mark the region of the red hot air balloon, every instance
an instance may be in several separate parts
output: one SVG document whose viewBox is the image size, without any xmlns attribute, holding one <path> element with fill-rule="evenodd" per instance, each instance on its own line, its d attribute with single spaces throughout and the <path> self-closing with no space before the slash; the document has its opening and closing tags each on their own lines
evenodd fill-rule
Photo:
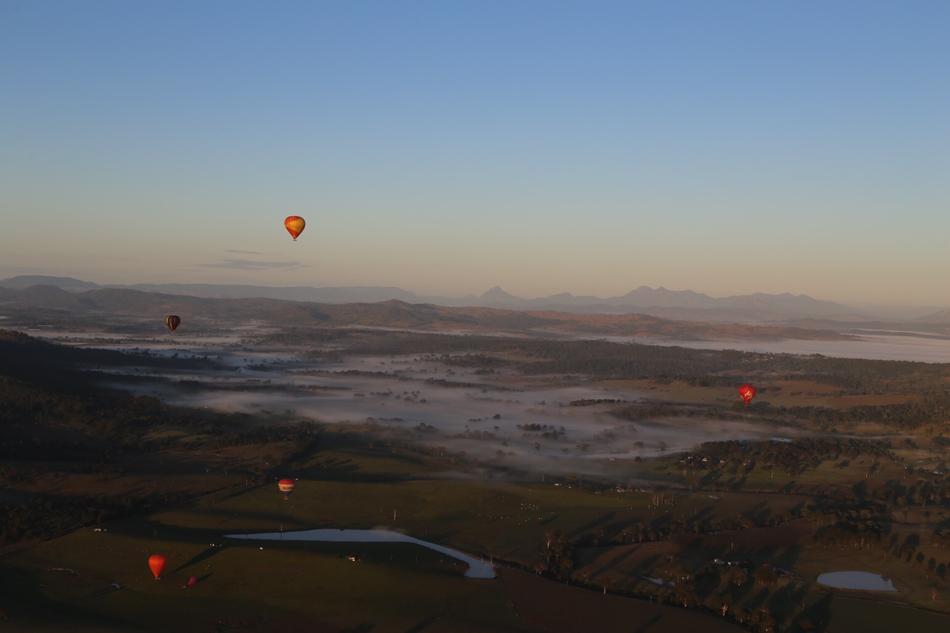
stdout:
<svg viewBox="0 0 950 633">
<path fill-rule="evenodd" d="M 188 578 L 188 579 L 185 585 L 184 584 L 184 588 L 189 589 L 193 589 L 196 585 L 198 581 L 197 577 L 193 575 Z"/>
<path fill-rule="evenodd" d="M 166 557 L 161 554 L 152 554 L 148 559 L 148 565 L 153 575 L 155 580 L 160 580 L 161 576 L 166 564 Z"/>
<path fill-rule="evenodd" d="M 304 230 L 306 223 L 303 217 L 292 215 L 285 218 L 284 223 L 285 228 L 292 237 L 295 242 L 298 237 Z"/>
<path fill-rule="evenodd" d="M 289 478 L 286 478 L 279 480 L 278 485 L 279 491 L 284 494 L 285 500 L 292 493 L 295 487 L 295 481 Z"/>
<path fill-rule="evenodd" d="M 745 405 L 749 405 L 755 396 L 757 392 L 756 388 L 750 384 L 744 384 L 738 388 L 738 392 L 741 398 Z"/>
<path fill-rule="evenodd" d="M 176 315 L 166 315 L 164 322 L 169 331 L 174 332 L 179 326 L 181 322 L 181 318 Z"/>
</svg>

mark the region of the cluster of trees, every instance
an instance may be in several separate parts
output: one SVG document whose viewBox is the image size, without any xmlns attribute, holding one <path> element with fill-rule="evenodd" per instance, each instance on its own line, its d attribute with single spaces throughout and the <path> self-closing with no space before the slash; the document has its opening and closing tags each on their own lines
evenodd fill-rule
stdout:
<svg viewBox="0 0 950 633">
<path fill-rule="evenodd" d="M 821 604 L 806 604 L 807 587 L 786 571 L 767 563 L 754 564 L 747 561 L 725 561 L 717 559 L 698 563 L 669 555 L 654 567 L 652 573 L 658 578 L 649 578 L 629 589 L 619 592 L 682 607 L 703 609 L 718 616 L 728 618 L 757 633 L 773 633 L 778 630 L 812 630 L 817 622 L 827 619 Z M 569 550 L 569 546 L 547 536 L 542 552 Z M 600 588 L 586 573 L 573 575 L 572 580 L 592 588 Z M 543 556 L 537 567 L 538 572 L 559 578 L 550 572 L 551 566 Z"/>
<path fill-rule="evenodd" d="M 470 368 L 498 369 L 512 365 L 514 362 L 508 359 L 482 353 L 467 353 L 463 354 L 435 354 L 426 356 L 423 360 L 437 362 L 447 365 Z"/>
<path fill-rule="evenodd" d="M 922 544 L 919 534 L 913 533 L 901 535 L 893 533 L 887 541 L 881 543 L 889 555 L 896 557 L 909 564 L 915 565 L 923 570 L 927 570 L 942 579 L 947 578 L 947 571 L 950 566 L 950 560 L 943 561 L 939 555 L 928 555 L 929 553 L 922 550 Z M 930 546 L 939 545 L 936 541 L 932 541 Z"/>
<path fill-rule="evenodd" d="M 517 424 L 517 428 L 527 433 L 540 433 L 542 437 L 547 439 L 558 440 L 566 436 L 566 430 L 564 426 L 557 427 L 548 424 L 532 423 Z"/>
<path fill-rule="evenodd" d="M 574 544 L 579 547 L 614 546 L 673 540 L 682 537 L 741 530 L 753 527 L 774 527 L 784 525 L 803 516 L 803 508 L 793 508 L 784 512 L 776 513 L 766 511 L 745 513 L 730 517 L 705 514 L 699 514 L 683 519 L 673 519 L 666 515 L 662 515 L 651 521 L 637 521 L 609 531 L 599 528 L 587 531 L 575 538 Z"/>
<path fill-rule="evenodd" d="M 904 483 L 898 480 L 888 480 L 877 492 L 877 496 L 895 508 L 911 506 L 928 506 L 933 505 L 945 507 L 950 506 L 950 477 L 944 475 L 932 475 L 928 478 L 917 478 L 914 482 Z"/>
<path fill-rule="evenodd" d="M 830 524 L 820 526 L 816 531 L 814 537 L 816 542 L 828 546 L 834 546 L 858 549 L 869 549 L 882 543 L 888 531 L 888 526 L 870 518 L 851 517 L 846 519 L 840 519 Z"/>
<path fill-rule="evenodd" d="M 950 560 L 944 561 L 939 552 L 950 545 L 950 531 L 944 527 L 937 527 L 930 541 L 930 547 L 939 550 L 936 555 L 923 550 L 921 535 L 916 532 L 902 532 L 895 530 L 890 521 L 890 515 L 885 507 L 862 507 L 840 508 L 828 515 L 825 507 L 826 516 L 832 517 L 828 523 L 819 518 L 820 524 L 814 535 L 815 542 L 830 547 L 863 550 L 877 549 L 886 555 L 916 566 L 942 579 L 946 579 Z"/>
<path fill-rule="evenodd" d="M 811 437 L 787 441 L 744 441 L 734 440 L 703 443 L 696 451 L 684 454 L 680 459 L 692 469 L 715 469 L 740 465 L 761 464 L 770 466 L 793 475 L 799 474 L 828 460 L 852 459 L 865 455 L 870 455 L 877 459 L 894 459 L 888 442 L 880 440 L 866 440 L 854 438 L 826 437 Z"/>
<path fill-rule="evenodd" d="M 817 407 L 813 406 L 771 407 L 770 413 L 823 423 L 822 426 L 832 426 L 836 424 L 867 421 L 872 421 L 903 429 L 911 429 L 926 424 L 950 420 L 950 394 L 939 392 L 923 394 L 920 399 L 907 403 L 883 405 L 867 405 L 842 408 Z"/>
<path fill-rule="evenodd" d="M 477 389 L 483 392 L 492 391 L 514 391 L 516 390 L 503 387 L 499 385 L 488 385 L 481 383 L 462 381 L 457 381 L 435 378 L 430 378 L 425 380 L 425 384 L 432 386 L 447 388 L 456 388 Z"/>
<path fill-rule="evenodd" d="M 547 530 L 544 534 L 539 561 L 535 568 L 536 572 L 562 580 L 570 579 L 574 566 L 574 561 L 573 557 L 574 545 L 567 537 L 558 530 Z"/>
<path fill-rule="evenodd" d="M 570 401 L 568 406 L 577 407 L 594 406 L 604 404 L 620 404 L 626 402 L 621 399 L 605 398 L 587 399 L 581 399 Z"/>
<path fill-rule="evenodd" d="M 84 496 L 38 495 L 17 498 L 15 502 L 0 503 L 0 544 L 9 543 L 30 539 L 43 538 L 69 531 L 83 525 L 93 525 L 125 516 L 144 513 L 185 500 L 182 494 L 154 493 L 142 496 Z"/>
</svg>

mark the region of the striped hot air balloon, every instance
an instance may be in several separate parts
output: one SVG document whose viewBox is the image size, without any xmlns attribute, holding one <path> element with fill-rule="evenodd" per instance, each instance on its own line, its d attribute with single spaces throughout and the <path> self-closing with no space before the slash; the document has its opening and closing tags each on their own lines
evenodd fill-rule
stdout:
<svg viewBox="0 0 950 633">
<path fill-rule="evenodd" d="M 181 318 L 177 315 L 166 315 L 164 321 L 165 325 L 170 332 L 174 332 L 179 326 L 181 322 Z"/>
</svg>

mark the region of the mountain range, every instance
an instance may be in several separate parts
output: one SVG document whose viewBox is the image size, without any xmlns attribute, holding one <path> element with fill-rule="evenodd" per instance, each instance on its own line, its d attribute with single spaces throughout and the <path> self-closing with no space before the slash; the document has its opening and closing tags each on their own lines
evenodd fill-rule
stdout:
<svg viewBox="0 0 950 633">
<path fill-rule="evenodd" d="M 119 331 L 164 331 L 162 315 L 178 314 L 192 331 L 240 327 L 251 324 L 285 328 L 343 328 L 358 327 L 437 332 L 498 334 L 617 337 L 676 340 L 776 340 L 783 339 L 842 340 L 850 337 L 828 329 L 804 328 L 773 324 L 734 324 L 671 320 L 642 314 L 587 314 L 480 307 L 455 307 L 395 300 L 365 303 L 318 303 L 265 298 L 214 298 L 158 293 L 126 288 L 100 288 L 70 292 L 51 285 L 37 285 L 24 288 L 0 287 L 0 322 L 19 327 L 40 325 L 56 328 L 106 327 Z"/>
<path fill-rule="evenodd" d="M 728 323 L 782 323 L 815 320 L 860 324 L 883 320 L 934 323 L 950 323 L 950 310 L 933 309 L 932 315 L 908 310 L 906 318 L 896 319 L 893 308 L 887 316 L 871 308 L 857 308 L 804 295 L 759 293 L 721 297 L 715 297 L 689 290 L 673 290 L 641 286 L 623 295 L 611 297 L 601 297 L 563 293 L 537 298 L 524 298 L 513 295 L 496 286 L 482 294 L 459 297 L 424 296 L 396 287 L 374 286 L 337 287 L 289 286 L 268 286 L 237 284 L 116 284 L 102 285 L 73 278 L 36 275 L 24 275 L 0 280 L 0 288 L 23 289 L 33 286 L 53 286 L 69 292 L 78 292 L 106 288 L 121 288 L 193 297 L 238 299 L 261 298 L 329 304 L 370 303 L 395 300 L 413 304 L 423 303 L 452 307 L 488 307 L 512 310 L 550 311 L 586 314 L 641 314 L 676 320 Z"/>
</svg>

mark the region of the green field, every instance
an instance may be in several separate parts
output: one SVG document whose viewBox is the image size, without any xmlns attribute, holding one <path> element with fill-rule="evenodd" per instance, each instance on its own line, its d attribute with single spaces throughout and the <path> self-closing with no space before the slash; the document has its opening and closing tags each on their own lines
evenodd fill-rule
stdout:
<svg viewBox="0 0 950 633">
<path fill-rule="evenodd" d="M 4 607 L 12 627 L 50 626 L 48 611 L 68 609 L 70 621 L 90 623 L 110 630 L 255 631 L 294 630 L 305 621 L 312 631 L 576 631 L 585 617 L 602 619 L 600 631 L 617 630 L 612 623 L 642 621 L 652 631 L 675 630 L 694 620 L 706 629 L 735 626 L 696 611 L 664 607 L 643 600 L 610 596 L 607 604 L 599 593 L 505 568 L 495 581 L 464 579 L 464 565 L 423 548 L 402 544 L 336 544 L 229 541 L 221 536 L 231 532 L 289 530 L 318 527 L 369 528 L 383 526 L 467 551 L 530 566 L 538 557 L 544 536 L 551 529 L 573 537 L 601 528 L 607 532 L 637 521 L 684 519 L 697 514 L 730 517 L 762 504 L 793 504 L 794 497 L 745 493 L 671 493 L 662 508 L 653 507 L 650 493 L 593 492 L 575 486 L 449 478 L 408 479 L 407 456 L 380 457 L 373 451 L 335 448 L 315 461 L 324 465 L 347 463 L 345 478 L 338 469 L 325 468 L 326 479 L 302 478 L 288 501 L 271 485 L 206 496 L 181 507 L 109 524 L 105 533 L 85 528 L 4 558 Z M 786 560 L 809 579 L 829 567 L 870 565 L 867 554 L 795 546 L 792 558 L 760 541 L 772 533 L 764 529 L 740 532 L 737 553 L 755 560 Z M 637 588 L 638 577 L 663 567 L 654 556 L 641 563 L 611 565 L 607 575 L 584 573 L 593 585 L 608 584 L 612 589 Z M 921 602 L 926 588 L 897 560 L 875 568 L 892 576 L 902 590 L 898 598 Z M 847 597 L 834 597 L 827 631 L 847 630 L 864 615 Z M 679 540 L 668 547 L 683 560 L 699 566 L 716 550 L 715 539 L 698 548 Z M 886 603 L 873 603 L 880 614 L 913 613 L 923 628 L 947 623 L 946 617 Z M 162 581 L 152 581 L 144 561 L 157 550 L 169 557 L 168 571 Z M 568 614 L 545 608 L 552 595 L 571 607 Z M 201 579 L 195 590 L 181 588 L 191 574 Z M 826 594 L 811 587 L 806 600 L 811 604 Z M 592 555 L 577 552 L 579 565 Z M 311 473 L 313 464 L 306 460 L 300 465 Z M 423 471 L 432 472 L 432 463 L 421 463 Z M 391 481 L 363 481 L 387 475 Z M 345 556 L 359 554 L 357 564 Z"/>
<path fill-rule="evenodd" d="M 104 533 L 85 528 L 4 557 L 2 605 L 10 625 L 25 629 L 100 626 L 104 630 L 261 631 L 296 630 L 305 621 L 308 631 L 504 631 L 577 630 L 569 619 L 553 630 L 539 605 L 547 603 L 546 591 L 566 592 L 575 618 L 600 617 L 601 594 L 527 574 L 528 580 L 510 581 L 512 569 L 493 581 L 464 579 L 464 565 L 423 548 L 404 544 L 335 544 L 229 541 L 221 536 L 230 532 L 326 527 L 391 527 L 472 553 L 499 556 L 528 565 L 536 558 L 546 529 L 578 533 L 604 522 L 625 522 L 647 511 L 645 495 L 594 494 L 575 488 L 445 478 L 379 482 L 330 479 L 302 479 L 288 501 L 271 485 L 242 490 L 232 495 L 208 495 L 177 509 L 111 522 Z M 694 619 L 728 631 L 732 625 L 706 615 L 628 598 L 610 597 L 610 616 L 602 625 L 611 631 L 609 621 L 653 623 L 651 630 L 670 630 Z M 321 457 L 321 463 L 349 463 L 349 478 L 407 475 L 404 460 L 339 449 Z M 158 583 L 151 578 L 145 561 L 150 553 L 163 552 L 169 560 L 166 576 Z M 201 579 L 192 591 L 181 588 L 191 574 Z M 52 611 L 69 614 L 65 621 L 51 616 Z M 347 554 L 359 554 L 359 563 L 347 561 Z"/>
</svg>

